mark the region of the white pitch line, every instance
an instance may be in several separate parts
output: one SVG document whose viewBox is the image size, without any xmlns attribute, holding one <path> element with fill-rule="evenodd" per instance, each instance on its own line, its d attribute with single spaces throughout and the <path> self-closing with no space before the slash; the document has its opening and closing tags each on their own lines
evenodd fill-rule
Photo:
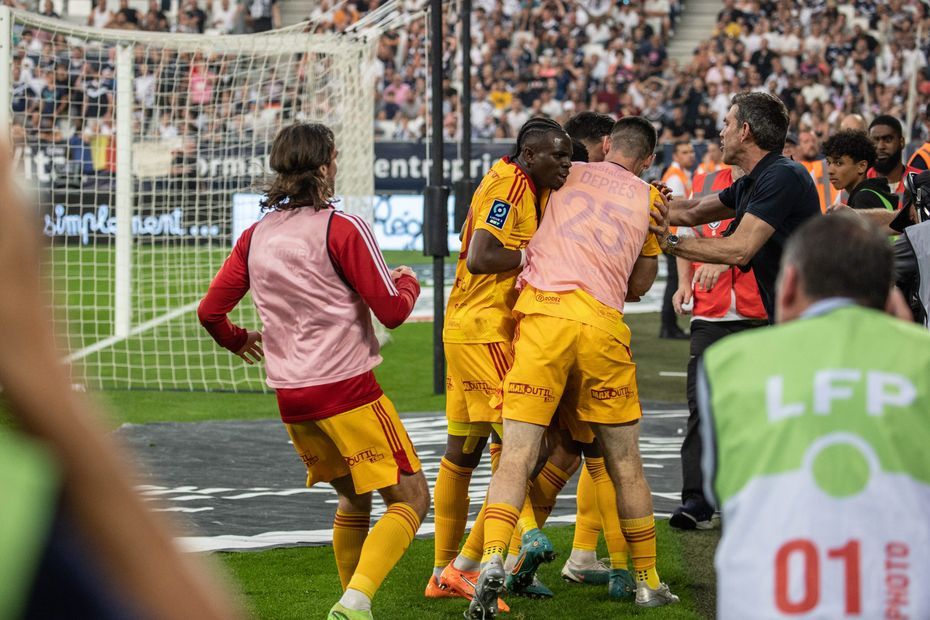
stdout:
<svg viewBox="0 0 930 620">
<path fill-rule="evenodd" d="M 659 375 L 663 377 L 687 377 L 687 372 L 671 371 L 659 371 Z"/>
<path fill-rule="evenodd" d="M 84 348 L 72 353 L 64 358 L 64 362 L 68 363 L 79 360 L 99 351 L 114 345 L 123 340 L 154 328 L 177 317 L 192 311 L 199 305 L 199 301 L 197 301 L 171 311 L 161 316 L 141 324 L 131 329 L 126 336 L 112 336 L 97 342 L 90 346 Z"/>
</svg>

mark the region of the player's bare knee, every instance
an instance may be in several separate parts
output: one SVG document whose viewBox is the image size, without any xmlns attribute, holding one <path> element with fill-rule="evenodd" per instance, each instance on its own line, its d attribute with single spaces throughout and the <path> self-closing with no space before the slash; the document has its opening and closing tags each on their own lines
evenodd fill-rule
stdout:
<svg viewBox="0 0 930 620">
<path fill-rule="evenodd" d="M 355 492 L 354 484 L 350 476 L 346 476 L 332 481 L 331 484 L 336 491 L 338 496 L 338 509 L 343 512 L 366 512 L 370 513 L 372 496 L 371 492 L 359 494 Z"/>
<path fill-rule="evenodd" d="M 484 448 L 487 442 L 487 438 L 472 438 L 449 435 L 447 439 L 446 451 L 443 457 L 456 466 L 473 469 L 477 467 L 480 463 Z"/>
<path fill-rule="evenodd" d="M 563 471 L 571 475 L 577 470 L 581 463 L 580 451 L 577 452 L 573 451 L 574 445 L 562 443 L 558 443 L 549 447 L 548 461 Z"/>
<path fill-rule="evenodd" d="M 412 474 L 402 474 L 397 484 L 381 490 L 380 493 L 385 503 L 389 506 L 395 503 L 404 503 L 409 505 L 418 515 L 422 522 L 430 505 L 430 497 L 428 485 L 421 470 Z"/>
</svg>

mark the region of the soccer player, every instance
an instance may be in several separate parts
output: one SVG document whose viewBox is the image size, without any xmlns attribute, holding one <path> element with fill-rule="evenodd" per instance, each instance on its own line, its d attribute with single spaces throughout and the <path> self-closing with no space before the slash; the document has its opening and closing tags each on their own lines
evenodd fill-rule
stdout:
<svg viewBox="0 0 930 620">
<path fill-rule="evenodd" d="M 650 490 L 643 473 L 638 446 L 638 420 L 641 414 L 632 359 L 629 352 L 630 333 L 623 320 L 624 299 L 645 294 L 655 279 L 659 249 L 649 231 L 651 206 L 663 200 L 658 191 L 637 177 L 651 162 L 658 135 L 647 119 L 627 116 L 617 122 L 611 135 L 605 163 L 576 164 L 564 187 L 553 195 L 546 217 L 527 249 L 528 261 L 517 282 L 523 288 L 513 310 L 519 321 L 514 346 L 514 362 L 502 385 L 502 401 L 505 438 L 499 467 L 492 477 L 485 517 L 485 536 L 482 568 L 468 614 L 472 618 L 495 618 L 498 611 L 496 601 L 506 579 L 502 558 L 517 521 L 541 440 L 561 399 L 568 394 L 574 401 L 562 411 L 581 427 L 591 426 L 605 454 L 605 462 L 617 493 L 622 528 L 630 547 L 636 578 L 636 602 L 642 606 L 658 606 L 678 601 L 659 580 L 655 567 L 655 529 Z"/>
<path fill-rule="evenodd" d="M 424 594 L 428 597 L 460 596 L 471 599 L 482 550 L 484 511 L 480 513 L 460 554 L 456 555 L 466 522 L 469 503 L 468 484 L 494 425 L 500 425 L 501 413 L 489 405 L 489 397 L 494 393 L 512 361 L 511 345 L 515 323 L 512 310 L 516 295 L 513 285 L 525 259 L 525 248 L 536 231 L 548 201 L 550 190 L 561 187 L 568 175 L 571 164 L 572 142 L 558 123 L 541 117 L 526 121 L 519 133 L 513 154 L 496 162 L 477 188 L 463 228 L 461 249 L 446 314 L 443 335 L 448 370 L 446 411 L 448 422 L 447 446 L 434 489 L 434 506 L 436 527 L 434 569 Z M 531 576 L 540 562 L 555 557 L 551 544 L 537 527 L 531 504 L 527 502 L 521 517 L 522 540 L 531 554 L 519 567 Z M 490 449 L 494 468 L 500 444 L 499 432 Z M 521 538 L 517 536 L 510 563 L 517 562 Z"/>
<path fill-rule="evenodd" d="M 893 212 L 897 209 L 898 198 L 890 192 L 885 178 L 881 177 L 868 178 L 867 172 L 875 164 L 876 150 L 874 144 L 865 132 L 853 130 L 842 130 L 831 136 L 824 144 L 824 148 L 830 181 L 835 189 L 845 191 L 847 195 L 846 204 L 855 209 L 882 209 Z"/>
<path fill-rule="evenodd" d="M 251 364 L 265 357 L 268 385 L 276 391 L 280 414 L 293 444 L 308 470 L 307 485 L 328 481 L 339 495 L 333 530 L 333 547 L 344 594 L 328 615 L 331 620 L 371 619 L 371 600 L 384 578 L 405 552 L 429 506 L 429 492 L 416 452 L 390 400 L 385 396 L 372 371 L 382 361 L 370 317 L 371 310 L 387 328 L 400 326 L 410 313 L 419 293 L 419 284 L 408 266 L 389 271 L 368 225 L 358 217 L 338 211 L 333 206 L 337 151 L 332 131 L 323 125 L 298 123 L 280 130 L 271 148 L 270 163 L 275 173 L 263 205 L 268 215 L 244 232 L 212 283 L 197 312 L 201 322 L 217 342 Z M 231 323 L 227 315 L 250 289 L 264 329 L 250 332 Z M 369 533 L 371 493 L 378 489 L 388 509 Z"/>
<path fill-rule="evenodd" d="M 581 464 L 581 454 L 586 457 L 576 492 L 577 511 L 572 549 L 561 571 L 561 576 L 571 582 L 595 585 L 609 583 L 609 596 L 616 598 L 628 597 L 632 578 L 628 571 L 628 548 L 620 528 L 614 488 L 604 464 L 603 455 L 589 431 L 580 429 L 570 423 L 572 418 L 560 415 L 557 410 L 558 422 L 547 431 L 548 460 L 533 482 L 529 493 L 540 528 L 552 510 L 558 494 Z M 602 162 L 605 156 L 605 146 L 615 122 L 611 116 L 593 112 L 583 112 L 572 117 L 565 124 L 566 132 L 586 148 L 587 158 L 573 161 Z M 598 537 L 603 528 L 612 565 L 608 566 L 596 557 Z M 563 397 L 565 407 L 572 401 Z"/>
</svg>

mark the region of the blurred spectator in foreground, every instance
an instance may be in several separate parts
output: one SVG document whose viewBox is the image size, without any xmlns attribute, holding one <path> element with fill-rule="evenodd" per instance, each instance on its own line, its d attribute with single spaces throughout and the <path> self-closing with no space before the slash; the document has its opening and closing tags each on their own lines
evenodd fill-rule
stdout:
<svg viewBox="0 0 930 620">
<path fill-rule="evenodd" d="M 0 543 L 0 556 L 4 563 L 15 562 L 16 569 L 4 584 L 4 594 L 0 599 L 0 617 L 187 618 L 244 618 L 236 599 L 203 570 L 201 557 L 181 554 L 161 518 L 149 511 L 133 489 L 131 467 L 103 430 L 94 407 L 86 398 L 72 391 L 68 372 L 54 343 L 45 295 L 40 291 L 39 248 L 12 178 L 9 154 L 0 152 L 0 281 L 3 293 L 0 297 L 0 378 L 6 410 L 17 426 L 0 425 L 0 486 L 5 494 L 0 506 L 0 520 L 4 528 Z"/>
</svg>

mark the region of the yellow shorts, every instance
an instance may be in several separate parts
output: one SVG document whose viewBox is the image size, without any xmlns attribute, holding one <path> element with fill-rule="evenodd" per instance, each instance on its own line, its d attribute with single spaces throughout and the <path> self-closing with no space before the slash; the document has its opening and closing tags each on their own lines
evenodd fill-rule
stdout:
<svg viewBox="0 0 930 620">
<path fill-rule="evenodd" d="M 585 444 L 590 444 L 596 439 L 592 429 L 589 424 L 578 419 L 574 412 L 577 411 L 578 394 L 577 390 L 566 384 L 566 388 L 556 410 L 556 419 L 554 422 L 560 430 L 566 430 L 574 441 Z"/>
<path fill-rule="evenodd" d="M 587 423 L 618 424 L 634 421 L 642 416 L 636 383 L 635 367 L 628 347 L 605 331 L 577 321 L 537 314 L 520 317 L 514 342 L 515 360 L 503 383 L 503 418 L 545 426 L 549 425 L 557 407 L 563 424 L 572 431 L 573 438 L 579 441 L 591 436 Z"/>
<path fill-rule="evenodd" d="M 411 474 L 421 470 L 420 461 L 407 433 L 391 401 L 383 394 L 379 399 L 355 409 L 328 418 L 285 425 L 296 451 L 308 469 L 307 486 L 351 475 L 356 493 L 361 494 L 397 484 L 401 473 Z"/>
<path fill-rule="evenodd" d="M 446 391 L 446 415 L 451 427 L 453 423 L 501 423 L 501 412 L 490 404 L 489 400 L 497 392 L 504 377 L 514 358 L 509 343 L 497 342 L 476 344 L 448 343 L 444 344 L 447 366 Z"/>
</svg>

